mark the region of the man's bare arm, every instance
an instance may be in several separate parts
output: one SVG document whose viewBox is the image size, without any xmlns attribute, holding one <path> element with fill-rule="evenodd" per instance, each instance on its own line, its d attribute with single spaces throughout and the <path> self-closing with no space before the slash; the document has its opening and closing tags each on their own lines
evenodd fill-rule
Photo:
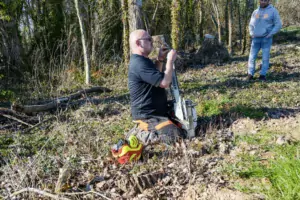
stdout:
<svg viewBox="0 0 300 200">
<path fill-rule="evenodd" d="M 173 66 L 177 56 L 177 54 L 175 50 L 171 50 L 168 54 L 167 58 L 166 69 L 164 72 L 164 74 L 165 74 L 163 79 L 160 84 L 160 87 L 163 88 L 168 88 L 170 84 L 172 81 Z"/>
</svg>

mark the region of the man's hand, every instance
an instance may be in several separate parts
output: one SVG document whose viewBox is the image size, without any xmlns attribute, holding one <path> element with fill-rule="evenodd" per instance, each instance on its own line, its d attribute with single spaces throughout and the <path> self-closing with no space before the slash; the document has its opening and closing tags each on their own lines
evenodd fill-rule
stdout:
<svg viewBox="0 0 300 200">
<path fill-rule="evenodd" d="M 175 61 L 177 57 L 177 52 L 176 51 L 172 49 L 173 50 L 170 50 L 167 56 L 167 60 L 173 62 L 171 63 L 175 62 Z"/>
<path fill-rule="evenodd" d="M 166 88 L 169 87 L 170 84 L 172 80 L 173 65 L 175 61 L 177 56 L 177 52 L 176 51 L 172 49 L 173 50 L 170 50 L 167 56 L 166 70 L 164 71 L 165 75 L 163 79 L 160 84 L 161 89 L 162 88 Z"/>
</svg>

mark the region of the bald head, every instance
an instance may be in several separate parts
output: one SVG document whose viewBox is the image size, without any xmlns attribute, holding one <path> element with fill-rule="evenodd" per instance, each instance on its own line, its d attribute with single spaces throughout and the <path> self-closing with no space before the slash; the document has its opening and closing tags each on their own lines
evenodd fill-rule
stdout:
<svg viewBox="0 0 300 200">
<path fill-rule="evenodd" d="M 142 55 L 147 57 L 150 53 L 152 50 L 152 41 L 149 40 L 152 40 L 151 36 L 145 30 L 139 29 L 134 31 L 130 34 L 129 42 L 130 44 L 131 52 L 134 54 Z"/>
<path fill-rule="evenodd" d="M 132 50 L 136 48 L 137 46 L 136 41 L 141 38 L 143 37 L 143 36 L 146 32 L 145 30 L 139 29 L 140 30 L 136 30 L 132 32 L 131 31 L 130 38 L 130 47 Z"/>
</svg>

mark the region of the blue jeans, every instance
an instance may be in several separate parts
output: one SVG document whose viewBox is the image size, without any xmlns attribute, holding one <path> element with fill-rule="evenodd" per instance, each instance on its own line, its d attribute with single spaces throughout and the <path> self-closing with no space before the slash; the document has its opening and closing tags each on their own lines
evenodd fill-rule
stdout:
<svg viewBox="0 0 300 200">
<path fill-rule="evenodd" d="M 261 67 L 260 75 L 261 75 L 265 76 L 268 70 L 269 66 L 270 51 L 272 44 L 272 37 L 268 38 L 253 38 L 252 40 L 250 53 L 248 63 L 248 74 L 252 75 L 253 76 L 255 72 L 255 62 L 259 51 L 262 49 L 262 69 Z"/>
</svg>

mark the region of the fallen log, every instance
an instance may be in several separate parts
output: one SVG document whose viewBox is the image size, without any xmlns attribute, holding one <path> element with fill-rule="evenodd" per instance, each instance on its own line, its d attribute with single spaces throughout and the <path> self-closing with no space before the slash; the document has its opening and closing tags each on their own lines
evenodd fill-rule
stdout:
<svg viewBox="0 0 300 200">
<path fill-rule="evenodd" d="M 20 112 L 27 114 L 36 113 L 40 112 L 49 111 L 57 108 L 61 106 L 66 104 L 66 102 L 70 102 L 71 100 L 78 99 L 82 97 L 86 97 L 86 94 L 96 92 L 102 92 L 100 93 L 107 92 L 111 92 L 111 90 L 107 88 L 101 87 L 93 87 L 93 88 L 81 90 L 68 96 L 55 99 L 48 103 L 40 105 L 24 105 L 13 104 L 12 106 L 12 110 Z"/>
<path fill-rule="evenodd" d="M 19 116 L 16 112 L 10 109 L 0 107 L 0 115 L 4 114 L 16 116 Z"/>
</svg>

